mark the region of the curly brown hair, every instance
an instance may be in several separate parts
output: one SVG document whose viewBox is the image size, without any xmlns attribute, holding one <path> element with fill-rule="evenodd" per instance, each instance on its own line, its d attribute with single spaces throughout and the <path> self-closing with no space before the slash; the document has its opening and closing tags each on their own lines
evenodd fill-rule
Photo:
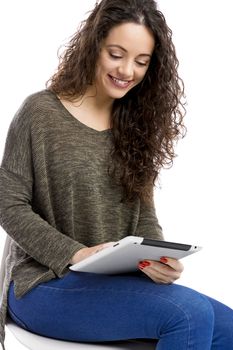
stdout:
<svg viewBox="0 0 233 350">
<path fill-rule="evenodd" d="M 174 147 L 177 140 L 185 135 L 186 129 L 182 121 L 186 112 L 184 98 L 184 86 L 183 81 L 178 74 L 178 68 L 179 62 L 176 55 L 175 47 L 172 41 L 172 32 L 166 23 L 164 16 L 158 9 L 155 0 L 101 0 L 95 7 L 86 20 L 82 22 L 79 28 L 69 42 L 64 52 L 60 56 L 60 61 L 57 72 L 53 75 L 47 83 L 47 88 L 51 90 L 58 95 L 71 101 L 79 96 L 83 95 L 89 85 L 93 84 L 95 79 L 96 65 L 99 55 L 102 41 L 106 38 L 110 30 L 117 25 L 129 22 L 145 25 L 153 34 L 155 41 L 155 45 L 150 64 L 143 80 L 123 97 L 114 101 L 112 109 L 111 124 L 114 143 L 111 152 L 112 165 L 109 169 L 109 175 L 115 178 L 116 182 L 122 186 L 124 195 L 121 201 L 131 203 L 137 198 L 146 203 L 151 203 L 153 196 L 152 188 L 162 167 L 171 166 L 175 156 Z"/>
</svg>

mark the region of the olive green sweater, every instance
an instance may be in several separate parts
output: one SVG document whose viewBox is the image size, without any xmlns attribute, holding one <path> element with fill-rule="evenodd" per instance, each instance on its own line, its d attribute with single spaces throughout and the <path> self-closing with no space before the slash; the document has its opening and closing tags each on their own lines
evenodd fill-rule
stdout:
<svg viewBox="0 0 233 350">
<path fill-rule="evenodd" d="M 67 111 L 55 94 L 47 90 L 43 90 L 28 97 L 19 109 L 11 122 L 8 132 L 0 170 L 0 224 L 7 234 L 9 246 L 6 253 L 7 257 L 1 267 L 3 276 L 0 321 L 0 339 L 3 347 L 7 305 L 7 294 L 10 281 L 14 280 L 16 297 L 19 298 L 38 284 L 63 275 L 69 271 L 67 267 L 71 258 L 78 249 L 87 246 L 91 246 L 104 242 L 118 240 L 128 235 L 142 235 L 149 238 L 162 239 L 162 231 L 155 214 L 154 203 L 148 208 L 138 200 L 131 206 L 121 203 L 122 193 L 122 188 L 109 177 L 107 171 L 110 160 L 109 153 L 113 140 L 111 130 L 98 131 L 80 122 Z"/>
</svg>

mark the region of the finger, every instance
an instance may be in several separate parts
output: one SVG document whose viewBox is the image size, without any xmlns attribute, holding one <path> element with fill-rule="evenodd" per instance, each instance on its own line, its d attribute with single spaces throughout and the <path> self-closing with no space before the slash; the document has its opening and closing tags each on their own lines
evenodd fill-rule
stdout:
<svg viewBox="0 0 233 350">
<path fill-rule="evenodd" d="M 155 276 L 155 277 L 167 282 L 171 283 L 180 278 L 180 273 L 166 266 L 162 266 L 160 269 L 152 266 L 150 267 L 148 267 L 148 272 Z"/>
<path fill-rule="evenodd" d="M 139 264 L 139 268 L 144 270 L 144 269 L 152 274 L 157 278 L 167 281 L 172 282 L 180 278 L 181 273 L 180 272 L 175 270 L 169 266 L 163 264 L 156 261 L 146 261 L 143 263 Z"/>
<path fill-rule="evenodd" d="M 116 242 L 108 242 L 103 244 L 103 248 L 105 248 L 113 246 Z"/>
<path fill-rule="evenodd" d="M 94 254 L 106 248 L 113 246 L 115 243 L 116 242 L 109 242 L 105 243 L 95 246 L 96 250 L 95 248 Z"/>
<path fill-rule="evenodd" d="M 163 276 L 159 276 L 159 274 L 155 274 L 153 271 L 153 273 L 148 269 L 150 268 L 145 268 L 147 269 L 143 269 L 143 273 L 146 275 L 156 283 L 161 284 L 169 284 L 173 283 L 173 280 L 171 279 L 166 278 L 168 277 Z"/>
<path fill-rule="evenodd" d="M 182 273 L 184 269 L 184 266 L 183 265 L 179 260 L 171 258 L 165 257 L 161 257 L 160 259 L 160 263 L 161 262 L 166 265 L 169 266 L 176 271 Z"/>
</svg>

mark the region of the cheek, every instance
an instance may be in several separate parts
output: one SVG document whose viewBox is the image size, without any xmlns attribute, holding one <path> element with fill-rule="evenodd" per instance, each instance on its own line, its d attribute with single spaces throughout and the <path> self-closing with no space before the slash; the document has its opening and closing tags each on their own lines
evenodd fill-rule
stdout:
<svg viewBox="0 0 233 350">
<path fill-rule="evenodd" d="M 137 72 L 136 77 L 137 84 L 138 83 L 140 83 L 144 78 L 146 74 L 147 70 L 147 68 L 145 71 L 141 71 Z"/>
<path fill-rule="evenodd" d="M 98 68 L 99 66 L 99 71 L 101 71 L 103 73 L 107 73 L 113 70 L 116 66 L 116 63 L 115 65 L 114 61 L 107 59 L 109 58 L 103 57 L 99 62 Z"/>
</svg>

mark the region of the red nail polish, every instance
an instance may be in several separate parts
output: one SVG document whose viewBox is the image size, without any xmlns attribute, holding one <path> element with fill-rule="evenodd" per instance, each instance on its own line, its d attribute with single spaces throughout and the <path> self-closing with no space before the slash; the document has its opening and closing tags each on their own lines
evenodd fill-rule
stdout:
<svg viewBox="0 0 233 350">
<path fill-rule="evenodd" d="M 140 261 L 139 265 L 145 267 L 147 267 L 151 265 L 150 262 L 146 261 Z"/>
<path fill-rule="evenodd" d="M 138 265 L 139 268 L 142 269 L 146 267 L 150 266 L 150 262 L 146 261 L 140 261 Z"/>
<path fill-rule="evenodd" d="M 168 261 L 169 260 L 165 257 L 161 257 L 160 260 L 161 262 L 166 264 Z"/>
<path fill-rule="evenodd" d="M 140 269 L 144 269 L 145 266 L 142 264 L 138 264 L 138 268 Z"/>
<path fill-rule="evenodd" d="M 144 268 L 145 266 L 143 262 L 141 262 L 143 261 L 139 262 L 138 267 L 140 268 Z"/>
</svg>

